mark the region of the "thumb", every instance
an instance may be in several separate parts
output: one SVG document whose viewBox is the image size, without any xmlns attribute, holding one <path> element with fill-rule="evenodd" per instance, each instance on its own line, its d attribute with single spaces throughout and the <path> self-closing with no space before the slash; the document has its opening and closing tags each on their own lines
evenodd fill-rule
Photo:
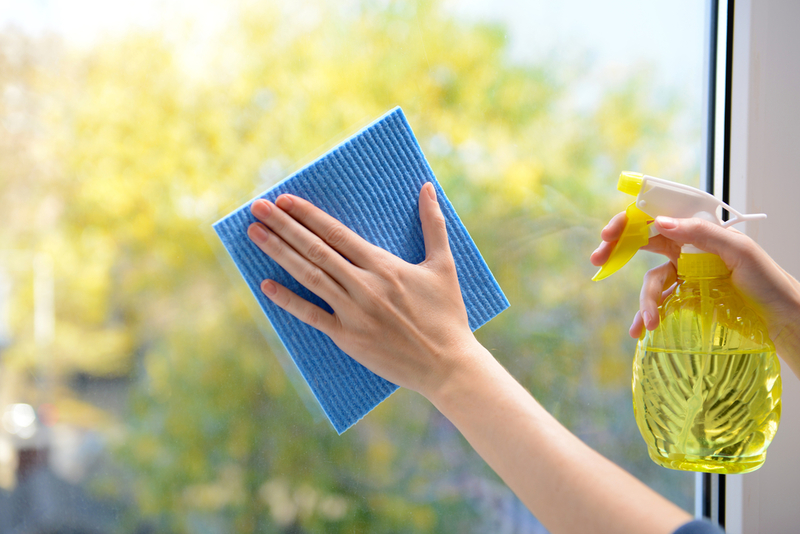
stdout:
<svg viewBox="0 0 800 534">
<path fill-rule="evenodd" d="M 450 251 L 445 219 L 438 202 L 436 191 L 432 183 L 428 182 L 423 185 L 420 192 L 419 199 L 419 211 L 424 241 L 426 256 L 425 261 L 427 262 L 435 259 L 443 254 L 450 256 Z"/>
</svg>

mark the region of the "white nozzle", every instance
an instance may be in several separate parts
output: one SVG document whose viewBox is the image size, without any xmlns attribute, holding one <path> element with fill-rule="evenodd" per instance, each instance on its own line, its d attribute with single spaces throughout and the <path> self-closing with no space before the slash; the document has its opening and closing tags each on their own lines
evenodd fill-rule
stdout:
<svg viewBox="0 0 800 534">
<path fill-rule="evenodd" d="M 766 218 L 766 214 L 742 214 L 725 203 L 708 193 L 692 187 L 645 175 L 642 179 L 642 185 L 636 200 L 636 206 L 641 210 L 654 218 L 658 216 L 667 216 L 677 218 L 699 217 L 724 227 L 741 222 Z M 734 216 L 728 221 L 722 221 L 722 208 Z"/>
</svg>

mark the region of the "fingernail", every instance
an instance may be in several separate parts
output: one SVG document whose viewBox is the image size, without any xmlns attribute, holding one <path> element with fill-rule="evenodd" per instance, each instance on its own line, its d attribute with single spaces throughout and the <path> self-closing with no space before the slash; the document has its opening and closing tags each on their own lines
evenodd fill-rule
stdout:
<svg viewBox="0 0 800 534">
<path fill-rule="evenodd" d="M 255 242 L 259 244 L 266 242 L 269 238 L 269 235 L 266 231 L 261 225 L 257 224 L 252 224 L 248 229 L 248 236 Z"/>
<path fill-rule="evenodd" d="M 269 203 L 262 199 L 259 199 L 254 202 L 251 207 L 251 213 L 255 216 L 261 219 L 268 218 L 271 214 L 271 207 Z"/>
<path fill-rule="evenodd" d="M 669 229 L 673 229 L 677 227 L 677 221 L 671 217 L 661 216 L 656 217 L 656 221 L 662 228 Z"/>
<path fill-rule="evenodd" d="M 435 202 L 437 201 L 437 196 L 435 188 L 432 184 L 428 187 L 428 193 L 430 198 Z"/>
<path fill-rule="evenodd" d="M 293 206 L 293 202 L 290 196 L 286 195 L 281 195 L 276 201 L 276 205 L 283 210 L 287 212 L 291 210 Z"/>
<path fill-rule="evenodd" d="M 264 280 L 261 285 L 261 288 L 264 293 L 269 296 L 274 296 L 277 291 L 277 287 L 273 281 L 269 280 Z"/>
<path fill-rule="evenodd" d="M 649 312 L 645 310 L 642 314 L 644 326 L 649 329 L 649 326 L 651 322 L 651 316 Z"/>
</svg>

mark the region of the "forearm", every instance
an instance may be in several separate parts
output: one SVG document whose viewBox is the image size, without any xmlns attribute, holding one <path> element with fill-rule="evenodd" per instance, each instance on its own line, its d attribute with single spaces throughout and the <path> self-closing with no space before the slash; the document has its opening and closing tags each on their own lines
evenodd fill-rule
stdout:
<svg viewBox="0 0 800 534">
<path fill-rule="evenodd" d="M 474 358 L 469 358 L 469 364 L 460 367 L 443 388 L 429 396 L 435 406 L 454 423 L 475 449 L 547 528 L 555 534 L 572 532 L 645 533 L 669 533 L 690 519 L 688 514 L 660 496 L 626 472 L 588 447 L 559 423 L 482 347 L 476 344 Z"/>
</svg>

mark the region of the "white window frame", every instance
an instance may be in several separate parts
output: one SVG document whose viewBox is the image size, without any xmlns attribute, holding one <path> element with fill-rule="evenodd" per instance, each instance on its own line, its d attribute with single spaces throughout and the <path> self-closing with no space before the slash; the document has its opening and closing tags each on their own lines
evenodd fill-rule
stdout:
<svg viewBox="0 0 800 534">
<path fill-rule="evenodd" d="M 716 58 L 715 76 L 710 76 L 709 93 L 709 160 L 706 166 L 707 185 L 712 192 L 745 213 L 768 213 L 768 220 L 737 226 L 754 239 L 789 273 L 800 280 L 800 243 L 797 216 L 800 197 L 800 54 L 800 2 L 769 0 L 709 0 L 711 21 L 718 17 L 716 46 L 712 43 L 710 52 L 711 68 Z M 698 475 L 697 515 L 710 517 L 724 526 L 728 534 L 775 533 L 800 532 L 800 381 L 783 362 L 782 374 L 783 388 L 781 424 L 777 435 L 769 449 L 765 466 L 751 474 L 723 476 Z"/>
</svg>

